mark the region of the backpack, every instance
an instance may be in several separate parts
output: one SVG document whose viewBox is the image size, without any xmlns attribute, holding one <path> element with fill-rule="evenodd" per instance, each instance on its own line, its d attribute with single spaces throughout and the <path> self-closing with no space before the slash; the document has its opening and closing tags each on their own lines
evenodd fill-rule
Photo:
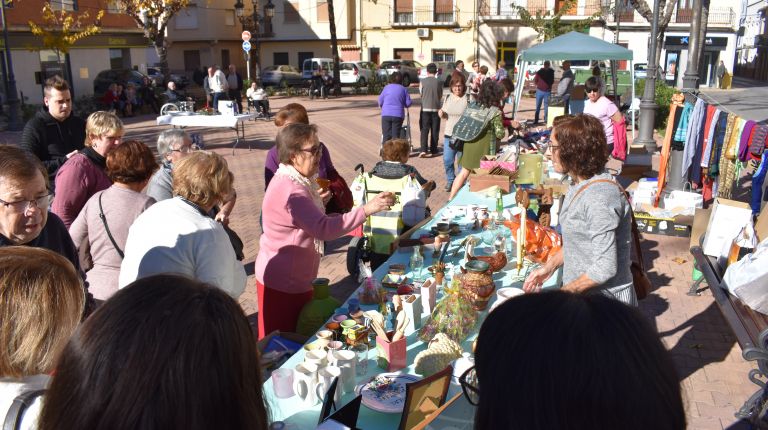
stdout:
<svg viewBox="0 0 768 430">
<path fill-rule="evenodd" d="M 454 125 L 452 137 L 464 142 L 476 140 L 488 124 L 496 115 L 500 113 L 499 109 L 495 107 L 485 108 L 476 103 L 470 103 L 467 107 L 455 125 Z"/>
</svg>

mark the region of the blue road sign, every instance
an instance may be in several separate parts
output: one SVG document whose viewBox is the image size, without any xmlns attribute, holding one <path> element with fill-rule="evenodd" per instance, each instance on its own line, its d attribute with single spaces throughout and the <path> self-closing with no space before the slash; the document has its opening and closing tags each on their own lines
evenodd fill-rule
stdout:
<svg viewBox="0 0 768 430">
<path fill-rule="evenodd" d="M 249 52 L 251 49 L 251 43 L 248 41 L 244 41 L 242 44 L 242 48 L 245 52 Z"/>
</svg>

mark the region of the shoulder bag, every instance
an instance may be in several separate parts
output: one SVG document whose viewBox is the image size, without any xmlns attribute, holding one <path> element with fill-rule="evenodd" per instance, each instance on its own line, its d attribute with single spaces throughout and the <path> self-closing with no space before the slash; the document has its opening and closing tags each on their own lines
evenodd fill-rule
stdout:
<svg viewBox="0 0 768 430">
<path fill-rule="evenodd" d="M 41 396 L 45 393 L 46 389 L 37 389 L 23 392 L 16 397 L 14 399 L 5 417 L 2 430 L 15 430 L 20 429 L 24 413 L 33 403 L 37 397 Z"/>
<path fill-rule="evenodd" d="M 468 105 L 457 122 L 454 126 L 452 136 L 453 140 L 451 148 L 457 151 L 463 151 L 463 143 L 477 139 L 496 114 L 499 114 L 499 109 L 495 107 L 485 108 L 476 103 L 473 103 Z"/>
<path fill-rule="evenodd" d="M 331 193 L 331 198 L 326 206 L 326 213 L 346 213 L 350 211 L 354 205 L 352 193 L 348 185 L 342 176 L 337 171 L 334 167 L 328 170 L 329 189 Z"/>
<path fill-rule="evenodd" d="M 114 248 L 122 260 L 124 258 L 124 254 L 123 250 L 119 247 L 110 231 L 102 206 L 102 197 L 103 193 L 99 195 L 99 216 L 103 224 L 107 234 Z"/>
<path fill-rule="evenodd" d="M 596 183 L 610 183 L 616 186 L 625 198 L 630 207 L 631 222 L 632 244 L 633 251 L 630 257 L 631 262 L 630 269 L 632 276 L 633 285 L 638 301 L 646 298 L 652 289 L 652 285 L 646 273 L 640 242 L 639 231 L 635 219 L 633 211 L 625 190 L 617 182 L 607 179 L 599 179 L 590 182 L 580 189 L 574 196 L 571 202 L 575 201 L 576 197 L 587 188 Z"/>
</svg>

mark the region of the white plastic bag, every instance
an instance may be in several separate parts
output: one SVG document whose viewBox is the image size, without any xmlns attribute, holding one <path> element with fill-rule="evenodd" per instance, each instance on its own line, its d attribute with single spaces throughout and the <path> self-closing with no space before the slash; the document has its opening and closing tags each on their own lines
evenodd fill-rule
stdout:
<svg viewBox="0 0 768 430">
<path fill-rule="evenodd" d="M 403 210 L 403 223 L 407 226 L 413 226 L 422 221 L 426 216 L 426 193 L 419 183 L 413 176 L 409 176 L 400 197 Z"/>
<path fill-rule="evenodd" d="M 763 314 L 768 314 L 768 238 L 759 243 L 754 252 L 746 255 L 740 260 L 730 265 L 724 274 L 723 281 L 730 293 L 737 297 L 749 307 Z"/>
<path fill-rule="evenodd" d="M 365 179 L 363 175 L 357 175 L 350 186 L 350 188 L 352 195 L 354 206 L 357 207 L 366 204 L 366 186 Z"/>
</svg>

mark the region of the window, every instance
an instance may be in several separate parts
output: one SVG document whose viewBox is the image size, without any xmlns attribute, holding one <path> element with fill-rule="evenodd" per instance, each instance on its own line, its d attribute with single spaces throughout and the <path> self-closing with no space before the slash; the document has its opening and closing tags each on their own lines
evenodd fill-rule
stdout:
<svg viewBox="0 0 768 430">
<path fill-rule="evenodd" d="M 414 52 L 413 48 L 397 48 L 393 50 L 393 58 L 397 60 L 397 59 L 406 60 L 412 60 Z"/>
<path fill-rule="evenodd" d="M 296 2 L 285 1 L 283 4 L 284 12 L 284 23 L 298 23 L 300 20 L 298 9 L 298 3 Z"/>
<path fill-rule="evenodd" d="M 230 51 L 227 49 L 222 49 L 221 52 L 221 67 L 223 71 L 226 71 L 228 65 L 232 64 L 230 60 Z"/>
<path fill-rule="evenodd" d="M 110 65 L 110 69 L 115 69 L 130 68 L 131 66 L 130 50 L 125 48 L 121 48 L 119 49 L 109 49 Z"/>
<path fill-rule="evenodd" d="M 455 62 L 455 50 L 432 50 L 432 62 Z"/>
<path fill-rule="evenodd" d="M 395 0 L 394 17 L 394 23 L 413 23 L 413 0 Z"/>
<path fill-rule="evenodd" d="M 234 26 L 235 24 L 235 11 L 233 10 L 231 11 L 227 10 L 229 11 L 225 11 L 224 22 L 225 26 Z"/>
<path fill-rule="evenodd" d="M 77 10 L 77 5 L 76 0 L 50 0 L 51 10 L 58 10 L 73 11 Z"/>
<path fill-rule="evenodd" d="M 327 1 L 321 0 L 317 0 L 317 22 L 322 22 L 326 23 L 329 22 L 329 18 L 328 5 Z"/>
<path fill-rule="evenodd" d="M 677 11 L 675 21 L 677 23 L 692 23 L 692 0 L 678 0 L 677 5 Z"/>
<path fill-rule="evenodd" d="M 108 1 L 107 2 L 107 13 L 114 14 L 120 14 L 124 12 L 124 10 L 121 5 L 117 0 L 110 0 Z"/>
<path fill-rule="evenodd" d="M 278 65 L 290 64 L 289 63 L 289 54 L 286 52 L 277 52 L 273 53 L 273 64 Z"/>
<path fill-rule="evenodd" d="M 188 7 L 176 13 L 174 18 L 175 20 L 175 28 L 180 30 L 185 29 L 198 29 L 198 13 L 197 6 L 190 4 Z"/>
<path fill-rule="evenodd" d="M 454 22 L 455 20 L 453 16 L 453 0 L 434 0 L 434 16 L 433 18 L 434 22 Z"/>
</svg>

